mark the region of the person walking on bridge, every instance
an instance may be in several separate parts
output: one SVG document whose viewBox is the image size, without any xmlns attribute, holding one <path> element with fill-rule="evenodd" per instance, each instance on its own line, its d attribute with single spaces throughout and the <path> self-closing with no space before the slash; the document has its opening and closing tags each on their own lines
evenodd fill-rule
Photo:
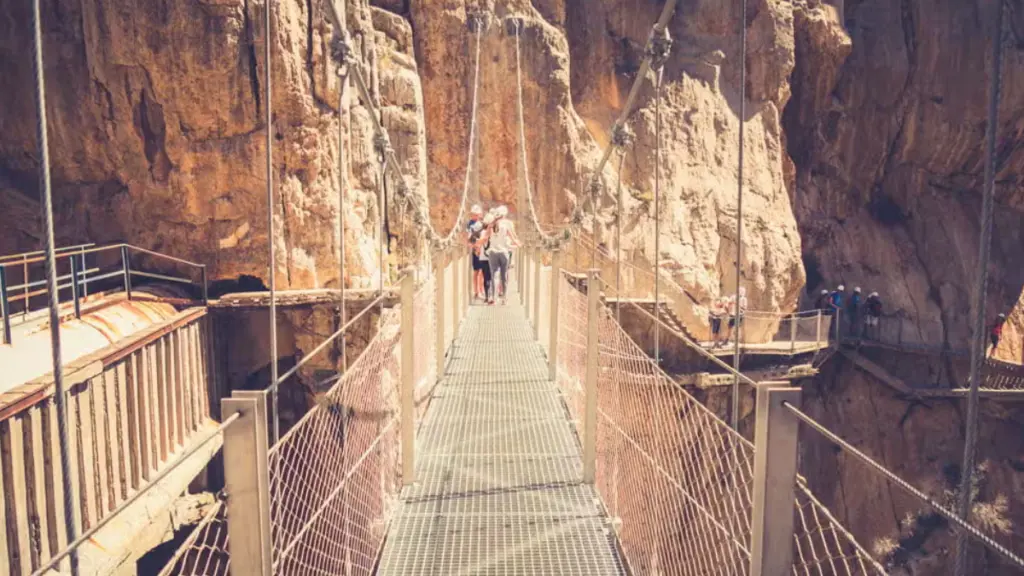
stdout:
<svg viewBox="0 0 1024 576">
<path fill-rule="evenodd" d="M 714 299 L 709 311 L 709 315 L 712 337 L 712 348 L 717 348 L 723 345 L 721 337 L 721 329 L 722 319 L 726 316 L 727 312 L 726 306 L 727 298 L 723 296 L 719 296 Z"/>
<path fill-rule="evenodd" d="M 491 292 L 492 288 L 492 276 L 489 264 L 486 255 L 487 236 L 488 232 L 485 226 L 488 218 L 484 217 L 483 220 L 476 222 L 473 226 L 473 232 L 470 238 L 470 243 L 473 254 L 473 263 L 475 274 L 479 274 L 479 283 L 476 287 L 477 291 L 476 298 L 482 301 L 486 300 Z"/>
<path fill-rule="evenodd" d="M 482 228 L 482 222 L 483 212 L 480 205 L 473 205 L 470 211 L 470 218 L 467 224 L 467 240 L 470 247 L 472 257 L 473 273 L 473 286 L 474 296 L 481 300 L 484 296 L 485 292 L 484 269 L 487 265 L 479 257 L 476 249 L 474 245 L 479 239 Z"/>
<path fill-rule="evenodd" d="M 504 206 L 499 206 L 494 211 L 494 221 L 491 227 L 488 256 L 492 274 L 494 297 L 500 298 L 503 305 L 507 299 L 507 284 L 509 257 L 512 250 L 520 244 L 516 235 L 513 222 L 506 218 L 509 210 Z"/>
<path fill-rule="evenodd" d="M 989 331 L 991 346 L 986 352 L 986 357 L 989 357 L 995 353 L 1002 334 L 1002 330 L 1006 320 L 1006 314 L 1000 313 Z"/>
</svg>

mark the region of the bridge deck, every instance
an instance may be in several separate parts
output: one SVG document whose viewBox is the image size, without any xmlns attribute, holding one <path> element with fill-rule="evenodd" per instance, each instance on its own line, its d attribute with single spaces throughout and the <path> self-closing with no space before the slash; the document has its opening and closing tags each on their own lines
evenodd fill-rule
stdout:
<svg viewBox="0 0 1024 576">
<path fill-rule="evenodd" d="M 436 390 L 417 436 L 417 483 L 405 489 L 386 542 L 378 574 L 382 576 L 409 575 L 580 575 L 595 576 L 625 573 L 608 524 L 592 487 L 581 482 L 582 463 L 579 443 L 556 385 L 548 380 L 546 361 L 521 308 L 510 303 L 507 307 L 472 307 L 463 324 L 444 378 Z"/>
</svg>

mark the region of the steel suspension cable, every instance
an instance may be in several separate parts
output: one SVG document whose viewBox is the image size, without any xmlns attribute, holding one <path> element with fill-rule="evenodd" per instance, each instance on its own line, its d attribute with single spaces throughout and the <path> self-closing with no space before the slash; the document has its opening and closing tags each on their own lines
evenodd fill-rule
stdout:
<svg viewBox="0 0 1024 576">
<path fill-rule="evenodd" d="M 652 28 L 640 67 L 636 75 L 625 103 L 618 117 L 611 127 L 612 139 L 603 150 L 601 158 L 590 176 L 589 184 L 584 186 L 584 191 L 597 189 L 601 180 L 604 168 L 616 146 L 620 146 L 622 139 L 620 135 L 626 129 L 627 121 L 632 113 L 641 87 L 652 69 L 660 67 L 671 48 L 671 41 L 668 35 L 667 26 L 675 10 L 677 0 L 667 0 L 658 19 Z M 531 219 L 542 244 L 549 249 L 559 248 L 569 241 L 582 222 L 584 200 L 585 196 L 581 195 L 570 216 L 568 225 L 558 230 L 553 234 L 549 234 L 540 228 L 532 200 L 532 189 L 527 187 Z M 519 85 L 519 26 L 517 22 L 516 32 L 517 52 L 517 81 Z"/>
<path fill-rule="evenodd" d="M 731 424 L 733 428 L 738 430 L 740 415 L 740 384 L 738 375 L 740 370 L 742 327 L 741 304 L 742 254 L 743 188 L 745 117 L 745 98 L 747 39 L 747 0 L 741 0 L 740 37 L 740 84 L 739 107 L 738 167 L 737 190 L 736 285 L 734 308 L 734 355 L 733 360 L 735 377 L 732 388 Z"/>
<path fill-rule="evenodd" d="M 52 193 L 48 147 L 48 129 L 45 92 L 45 74 L 41 27 L 41 13 L 40 0 L 32 0 L 32 15 L 35 85 L 37 109 L 37 134 L 40 157 L 40 183 L 43 200 L 42 213 L 46 245 L 45 260 L 47 287 L 49 298 L 49 325 L 54 385 L 54 400 L 56 409 L 63 495 L 64 519 L 67 542 L 75 542 L 77 534 L 74 509 L 76 500 L 71 481 L 69 448 L 60 328 L 59 299 L 57 280 Z M 72 576 L 79 575 L 79 562 L 77 548 L 70 551 L 69 563 Z"/>
<path fill-rule="evenodd" d="M 276 298 L 276 260 L 275 247 L 276 239 L 273 188 L 273 134 L 272 111 L 271 18 L 271 0 L 265 2 L 265 114 L 266 136 L 266 187 L 268 227 L 269 277 L 269 290 L 270 294 L 269 311 L 270 355 L 270 382 L 273 387 L 270 398 L 271 430 L 270 446 L 276 443 L 279 437 L 279 417 L 277 384 L 278 378 L 278 356 Z"/>
<path fill-rule="evenodd" d="M 622 191 L 622 173 L 625 156 L 625 149 L 623 148 L 620 153 L 617 179 L 616 204 L 617 208 L 616 213 L 616 293 L 618 297 L 616 304 L 616 323 L 621 326 L 621 265 L 622 261 L 621 246 L 621 218 L 624 209 Z"/>
<path fill-rule="evenodd" d="M 339 216 L 339 282 L 340 304 L 340 322 L 343 326 L 346 322 L 347 312 L 345 294 L 346 231 L 345 226 L 346 215 L 345 208 L 347 180 L 347 167 L 344 154 L 345 144 L 344 99 L 348 82 L 348 78 L 344 68 L 345 64 L 341 64 L 338 71 L 339 81 L 338 110 L 338 156 Z M 347 352 L 344 334 L 340 342 L 340 349 L 342 370 L 347 372 Z"/>
<path fill-rule="evenodd" d="M 984 183 L 979 251 L 974 298 L 975 314 L 971 347 L 970 388 L 968 399 L 964 450 L 961 472 L 959 502 L 959 513 L 964 522 L 969 521 L 972 505 L 972 479 L 976 454 L 980 374 L 985 352 L 985 318 L 989 260 L 994 206 L 996 163 L 995 145 L 1002 74 L 1003 0 L 998 0 L 995 10 L 994 36 L 992 40 L 992 66 L 990 80 L 985 150 Z M 966 576 L 969 544 L 966 531 L 961 530 L 957 536 L 957 548 L 955 570 L 956 576 Z"/>
<path fill-rule="evenodd" d="M 658 67 L 655 91 L 655 179 L 654 202 L 654 226 L 655 230 L 654 249 L 654 299 L 655 315 L 660 318 L 661 314 L 660 289 L 660 222 L 661 218 L 660 201 L 661 157 L 661 106 L 663 75 L 664 67 Z M 660 350 L 660 323 L 655 321 L 654 332 L 654 361 L 657 366 L 661 367 Z"/>
</svg>

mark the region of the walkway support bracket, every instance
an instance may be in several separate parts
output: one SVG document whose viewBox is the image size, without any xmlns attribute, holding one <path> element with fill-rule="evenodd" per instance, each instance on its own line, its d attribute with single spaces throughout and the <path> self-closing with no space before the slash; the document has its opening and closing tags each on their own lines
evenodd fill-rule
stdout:
<svg viewBox="0 0 1024 576">
<path fill-rule="evenodd" d="M 233 397 L 221 399 L 222 415 L 240 414 L 238 420 L 224 431 L 223 449 L 227 514 L 230 519 L 228 545 L 231 561 L 231 574 L 271 576 L 270 496 L 269 485 L 267 424 L 268 420 L 266 397 L 264 392 L 249 393 L 235 392 Z"/>
<path fill-rule="evenodd" d="M 559 289 L 561 282 L 561 272 L 563 252 L 556 249 L 552 255 L 552 260 L 549 313 L 550 313 L 548 358 L 549 362 L 549 379 L 553 382 L 557 381 L 558 351 L 559 321 L 558 307 L 559 299 Z"/>
<path fill-rule="evenodd" d="M 599 270 L 592 269 L 588 271 L 587 287 L 588 299 L 587 343 L 585 381 L 584 386 L 584 398 L 585 402 L 583 420 L 584 427 L 583 442 L 583 479 L 585 483 L 594 484 L 596 477 L 597 398 L 598 358 L 598 332 L 600 308 L 599 290 L 597 290 Z"/>
<path fill-rule="evenodd" d="M 410 266 L 405 271 L 401 280 L 401 354 L 400 411 L 402 466 L 403 486 L 411 486 L 415 480 L 414 470 L 415 458 L 415 430 L 414 426 L 415 414 L 414 397 L 415 379 L 414 366 L 415 362 L 414 337 L 415 312 L 414 308 L 415 270 Z"/>
<path fill-rule="evenodd" d="M 762 382 L 756 386 L 756 409 L 753 501 L 751 531 L 751 576 L 771 576 L 788 573 L 791 569 L 793 548 L 795 487 L 797 472 L 797 455 L 799 420 L 784 407 L 785 402 L 800 407 L 801 389 L 788 386 L 786 382 Z"/>
</svg>

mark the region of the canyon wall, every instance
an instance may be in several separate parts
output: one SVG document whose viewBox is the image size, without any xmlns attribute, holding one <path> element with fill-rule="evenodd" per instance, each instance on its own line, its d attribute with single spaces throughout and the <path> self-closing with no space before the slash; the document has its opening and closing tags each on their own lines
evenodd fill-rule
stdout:
<svg viewBox="0 0 1024 576">
<path fill-rule="evenodd" d="M 971 298 L 976 280 L 986 118 L 994 1 L 941 0 L 936 2 L 869 0 L 846 0 L 844 24 L 853 42 L 847 58 L 824 46 L 814 28 L 799 27 L 793 83 L 794 97 L 783 115 L 789 153 L 796 166 L 793 208 L 799 223 L 808 275 L 808 294 L 843 283 L 879 291 L 888 310 L 903 327 L 904 337 L 921 342 L 966 347 L 973 319 Z M 1024 102 L 1024 69 L 1018 41 L 1022 27 L 1020 1 L 1008 3 L 997 152 L 999 165 L 987 315 L 989 320 L 1017 304 L 1023 282 L 1020 174 L 1024 164 L 1020 148 Z M 1004 356 L 1020 358 L 1020 317 L 1017 313 Z"/>
</svg>

